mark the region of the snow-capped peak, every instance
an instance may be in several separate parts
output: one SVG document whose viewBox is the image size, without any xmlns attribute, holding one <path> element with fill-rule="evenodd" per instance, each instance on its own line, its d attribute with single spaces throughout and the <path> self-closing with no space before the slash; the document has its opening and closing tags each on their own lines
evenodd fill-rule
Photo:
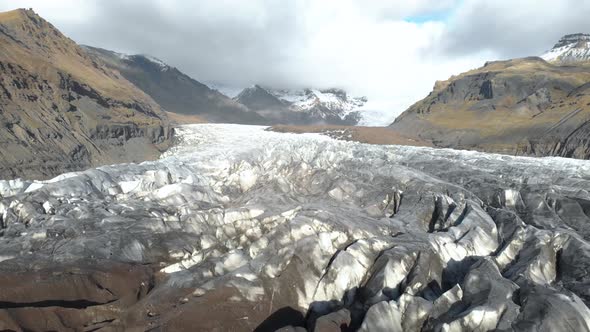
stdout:
<svg viewBox="0 0 590 332">
<path fill-rule="evenodd" d="M 352 97 L 348 95 L 346 91 L 337 88 L 325 89 L 310 88 L 298 89 L 276 89 L 256 84 L 238 91 L 237 89 L 230 89 L 225 86 L 212 83 L 208 83 L 210 87 L 219 91 L 231 97 L 238 102 L 255 111 L 266 111 L 273 110 L 280 113 L 286 111 L 304 113 L 303 117 L 296 116 L 296 118 L 312 119 L 319 122 L 352 124 L 365 123 L 363 120 L 364 110 L 361 109 L 367 102 L 367 97 Z"/>
<path fill-rule="evenodd" d="M 552 62 L 573 62 L 586 61 L 590 60 L 590 34 L 576 33 L 578 34 L 572 34 L 562 37 L 554 47 L 540 56 L 545 60 Z"/>
<path fill-rule="evenodd" d="M 308 111 L 317 106 L 323 107 L 331 111 L 339 112 L 341 117 L 343 118 L 350 113 L 356 110 L 365 104 L 367 100 L 365 97 L 349 97 L 345 91 L 341 89 L 328 89 L 322 90 L 309 88 L 307 89 L 294 90 L 276 89 L 267 89 L 272 95 L 285 102 L 292 105 L 292 108 L 299 111 Z"/>
</svg>

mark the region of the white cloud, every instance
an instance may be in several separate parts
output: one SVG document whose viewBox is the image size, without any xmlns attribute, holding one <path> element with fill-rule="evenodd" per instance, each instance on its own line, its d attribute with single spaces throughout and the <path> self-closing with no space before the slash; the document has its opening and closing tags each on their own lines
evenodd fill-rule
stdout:
<svg viewBox="0 0 590 332">
<path fill-rule="evenodd" d="M 97 2 L 94 0 L 58 0 L 54 1 L 40 0 L 12 0 L 0 2 L 0 11 L 12 10 L 18 8 L 33 8 L 34 10 L 52 23 L 63 24 L 82 23 L 88 20 L 96 9 Z"/>
<path fill-rule="evenodd" d="M 504 58 L 519 57 L 539 54 L 551 48 L 558 39 L 565 34 L 580 32 L 590 32 L 590 2 L 577 0 L 515 0 L 470 0 L 464 2 L 457 9 L 453 18 L 449 24 L 448 33 L 445 37 L 444 51 L 457 54 L 482 50 L 492 50 Z"/>
<path fill-rule="evenodd" d="M 449 58 L 430 51 L 438 44 L 446 32 L 446 24 L 442 22 L 432 22 L 421 24 L 407 22 L 402 19 L 377 19 L 373 9 L 368 12 L 357 8 L 360 2 L 340 1 L 337 7 L 330 1 L 325 1 L 320 4 L 309 6 L 302 30 L 307 38 L 301 42 L 299 52 L 293 52 L 280 69 L 284 77 L 294 78 L 289 83 L 299 85 L 340 86 L 356 94 L 367 95 L 372 103 L 367 106 L 381 109 L 386 113 L 381 124 L 390 123 L 394 117 L 416 101 L 422 98 L 431 90 L 436 79 L 447 79 L 450 75 L 480 66 L 492 55 L 488 52 L 462 57 Z M 400 17 L 405 17 L 409 13 L 419 13 L 415 7 L 400 9 Z"/>
</svg>

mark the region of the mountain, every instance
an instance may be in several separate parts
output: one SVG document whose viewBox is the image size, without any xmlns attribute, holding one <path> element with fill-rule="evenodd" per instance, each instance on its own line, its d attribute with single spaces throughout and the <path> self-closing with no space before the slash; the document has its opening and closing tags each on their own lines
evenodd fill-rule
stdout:
<svg viewBox="0 0 590 332">
<path fill-rule="evenodd" d="M 344 90 L 336 89 L 318 90 L 314 89 L 294 90 L 280 90 L 264 88 L 257 85 L 242 90 L 233 100 L 217 90 L 190 77 L 177 69 L 154 57 L 140 54 L 130 55 L 89 46 L 82 46 L 90 56 L 106 64 L 151 97 L 165 110 L 172 113 L 199 116 L 210 122 L 221 122 L 251 124 L 303 124 L 322 123 L 356 125 L 362 117 L 356 110 L 364 105 L 366 98 L 349 98 Z"/>
<path fill-rule="evenodd" d="M 266 120 L 256 113 L 250 111 L 242 105 L 220 93 L 197 81 L 173 67 L 156 58 L 146 55 L 129 55 L 84 45 L 85 50 L 93 57 L 105 63 L 111 68 L 118 71 L 124 77 L 150 96 L 168 112 L 187 115 L 198 115 L 211 122 L 224 122 L 258 124 L 266 123 Z"/>
<path fill-rule="evenodd" d="M 555 44 L 553 48 L 540 56 L 547 61 L 551 62 L 568 63 L 584 61 L 590 60 L 590 34 L 576 33 L 578 34 L 572 34 L 566 35 L 559 40 L 557 44 Z"/>
<path fill-rule="evenodd" d="M 171 134 L 166 114 L 155 101 L 113 70 L 97 59 L 91 57 L 73 41 L 66 37 L 53 26 L 31 10 L 18 9 L 0 14 L 0 125 L 2 129 L 0 133 L 0 178 L 12 178 L 16 177 L 39 178 L 51 177 L 64 172 L 79 170 L 98 165 L 118 162 L 139 161 L 156 158 L 167 145 Z"/>
<path fill-rule="evenodd" d="M 333 88 L 322 90 L 314 89 L 292 90 L 271 90 L 271 93 L 284 102 L 288 103 L 295 111 L 306 113 L 313 117 L 326 119 L 335 118 L 340 118 L 341 120 L 358 123 L 361 115 L 357 110 L 367 102 L 367 97 L 349 97 L 345 90 Z"/>
<path fill-rule="evenodd" d="M 366 97 L 354 98 L 349 97 L 343 89 L 327 89 L 323 90 L 313 89 L 292 90 L 282 89 L 272 89 L 255 85 L 244 90 L 233 99 L 275 122 L 294 124 L 315 124 L 319 123 L 345 125 L 357 125 L 361 119 L 362 114 L 357 110 L 367 102 Z"/>
<path fill-rule="evenodd" d="M 253 86 L 245 89 L 238 94 L 234 99 L 236 101 L 252 110 L 256 111 L 273 110 L 284 110 L 288 109 L 288 104 L 282 101 L 267 90 L 258 85 Z"/>
<path fill-rule="evenodd" d="M 432 92 L 425 98 L 417 102 L 399 116 L 389 127 L 405 135 L 432 141 L 437 146 L 539 156 L 559 156 L 590 159 L 590 64 L 583 61 L 565 64 L 547 62 L 537 56 L 519 59 L 490 62 L 481 67 L 436 83 Z M 567 35 L 556 45 L 558 49 L 569 46 L 570 41 L 577 40 L 576 45 L 580 44 L 580 36 L 573 38 Z"/>
</svg>

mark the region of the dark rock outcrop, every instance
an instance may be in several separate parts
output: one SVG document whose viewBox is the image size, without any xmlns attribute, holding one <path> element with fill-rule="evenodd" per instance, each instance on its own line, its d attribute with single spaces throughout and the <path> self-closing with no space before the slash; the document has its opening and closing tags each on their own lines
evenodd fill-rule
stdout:
<svg viewBox="0 0 590 332">
<path fill-rule="evenodd" d="M 287 110 L 288 107 L 289 106 L 263 88 L 257 85 L 253 86 L 245 89 L 238 94 L 234 99 L 239 103 L 244 105 L 250 109 L 257 111 L 270 110 L 275 109 L 280 111 L 283 110 Z"/>
</svg>

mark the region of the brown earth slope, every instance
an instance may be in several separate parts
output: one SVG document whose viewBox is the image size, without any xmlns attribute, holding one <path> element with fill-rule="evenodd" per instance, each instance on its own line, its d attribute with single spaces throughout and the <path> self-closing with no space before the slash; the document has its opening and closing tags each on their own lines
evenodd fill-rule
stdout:
<svg viewBox="0 0 590 332">
<path fill-rule="evenodd" d="M 68 171 L 72 171 L 108 163 L 136 161 L 155 158 L 166 145 L 171 134 L 166 115 L 154 101 L 115 71 L 109 68 L 101 62 L 88 56 L 79 46 L 31 10 L 18 10 L 0 13 L 0 127 L 0 179 L 17 177 L 46 178 Z"/>
<path fill-rule="evenodd" d="M 433 146 L 430 142 L 425 140 L 409 138 L 396 132 L 383 127 L 344 126 L 330 125 L 315 125 L 303 126 L 281 125 L 277 125 L 269 128 L 271 131 L 287 133 L 318 133 L 340 140 L 353 141 L 362 143 L 382 145 L 398 145 L 421 146 Z"/>
<path fill-rule="evenodd" d="M 436 83 L 434 89 L 427 97 L 413 105 L 398 117 L 390 127 L 403 135 L 432 141 L 436 146 L 479 150 L 504 153 L 543 156 L 558 156 L 590 159 L 590 64 L 583 62 L 566 65 L 551 64 L 537 57 L 525 58 L 487 63 L 483 67 L 452 77 L 448 80 Z"/>
</svg>

